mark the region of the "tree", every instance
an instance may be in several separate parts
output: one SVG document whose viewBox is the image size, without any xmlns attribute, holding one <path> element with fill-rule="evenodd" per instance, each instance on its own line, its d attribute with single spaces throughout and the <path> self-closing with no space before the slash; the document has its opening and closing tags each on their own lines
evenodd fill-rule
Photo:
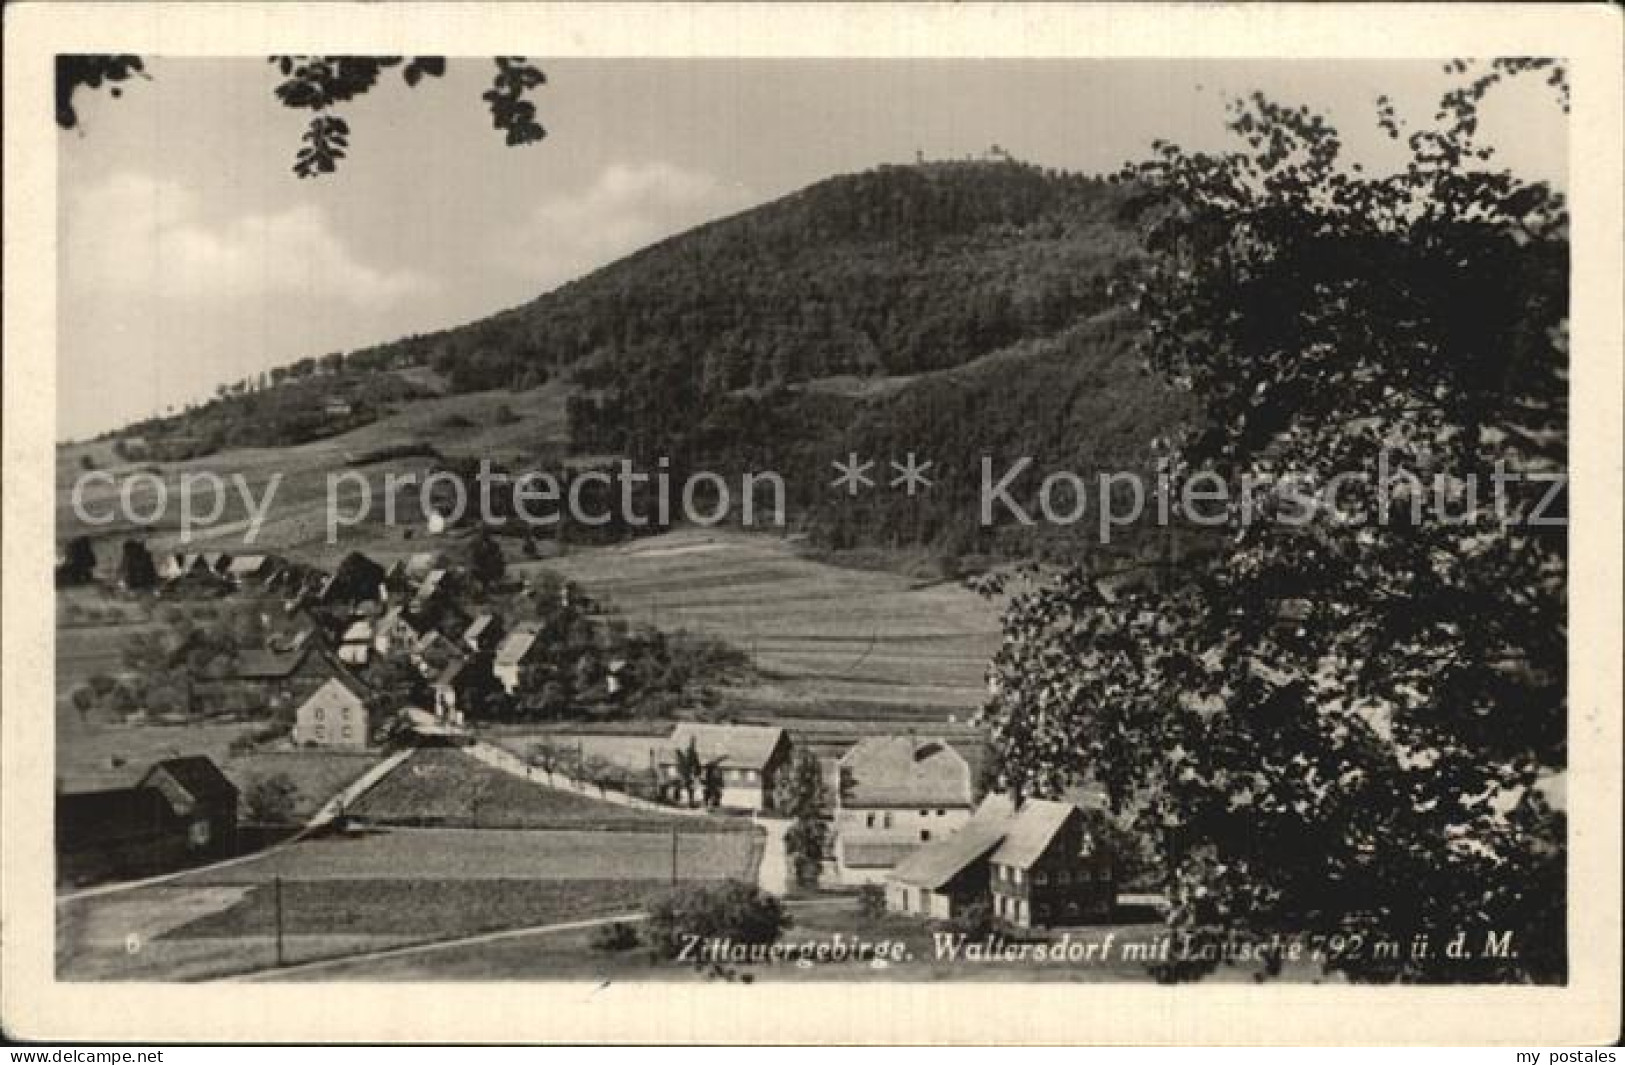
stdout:
<svg viewBox="0 0 1625 1065">
<path fill-rule="evenodd" d="M 132 591 L 150 589 L 157 584 L 157 572 L 150 552 L 140 540 L 126 540 L 123 545 L 119 568 L 119 579 L 124 588 Z"/>
<path fill-rule="evenodd" d="M 673 890 L 650 905 L 647 912 L 646 939 L 657 958 L 674 959 L 691 952 L 693 944 L 726 941 L 742 946 L 765 946 L 776 942 L 790 922 L 779 900 L 753 884 L 737 880 L 688 884 Z M 708 963 L 699 960 L 698 966 L 705 969 Z"/>
<path fill-rule="evenodd" d="M 1174 927 L 1200 937 L 1324 934 L 1395 940 L 1513 932 L 1512 956 L 1330 956 L 1327 966 L 1360 980 L 1556 980 L 1564 975 L 1564 818 L 1545 801 L 1540 782 L 1565 766 L 1566 532 L 1534 521 L 1546 489 L 1512 492 L 1500 508 L 1487 499 L 1494 476 L 1558 477 L 1567 459 L 1567 211 L 1552 189 L 1482 167 L 1491 151 L 1475 142 L 1478 102 L 1499 77 L 1528 70 L 1558 70 L 1540 60 L 1503 63 L 1441 101 L 1439 126 L 1409 133 L 1407 168 L 1375 178 L 1341 165 L 1339 136 L 1321 117 L 1257 97 L 1233 106 L 1231 126 L 1247 149 L 1208 155 L 1159 144 L 1156 159 L 1129 170 L 1149 256 L 1129 279 L 1150 368 L 1197 399 L 1201 417 L 1164 450 L 1170 497 L 1185 522 L 1223 529 L 1214 559 L 1138 589 L 1107 591 L 1088 567 L 1076 567 L 1012 598 L 986 711 L 1002 785 L 1038 796 L 1093 778 L 1157 845 Z M 1185 487 L 1223 485 L 1223 503 L 1186 506 Z M 1385 102 L 1378 121 L 1396 139 L 1402 126 Z"/>
<path fill-rule="evenodd" d="M 774 807 L 792 822 L 785 836 L 785 845 L 800 883 L 811 884 L 816 882 L 821 861 L 824 857 L 828 832 L 822 814 L 828 799 L 819 760 L 811 750 L 803 748 L 797 751 L 784 772 L 776 779 L 774 789 Z"/>
<path fill-rule="evenodd" d="M 244 793 L 245 815 L 250 822 L 267 825 L 278 825 L 292 823 L 298 795 L 298 788 L 286 773 L 277 772 L 256 778 Z"/>
<path fill-rule="evenodd" d="M 675 751 L 674 766 L 678 781 L 678 785 L 685 798 L 687 805 L 694 805 L 695 792 L 702 782 L 705 772 L 705 766 L 699 755 L 695 739 L 691 736 L 686 747 Z"/>
<path fill-rule="evenodd" d="M 97 561 L 93 545 L 89 537 L 81 535 L 70 540 L 65 547 L 64 560 L 58 567 L 57 577 L 59 584 L 76 585 L 88 583 L 93 579 Z"/>
<path fill-rule="evenodd" d="M 487 588 L 500 583 L 505 573 L 505 559 L 501 546 L 483 530 L 471 543 L 469 554 L 469 566 L 470 574 L 478 584 Z"/>
<path fill-rule="evenodd" d="M 351 56 L 271 56 L 268 60 L 283 78 L 273 89 L 274 98 L 287 108 L 314 112 L 292 165 L 295 175 L 305 178 L 333 172 L 347 153 L 350 127 L 333 109 L 373 90 L 388 69 L 400 68 L 405 86 L 413 89 L 425 78 L 440 78 L 445 72 L 445 57 Z M 547 81 L 542 71 L 522 57 L 495 57 L 493 80 L 482 96 L 490 113 L 493 127 L 504 134 L 509 147 L 543 140 L 547 132 L 536 119 L 536 107 L 528 96 Z M 62 130 L 77 128 L 80 120 L 73 101 L 78 89 L 100 89 L 105 83 L 113 97 L 122 95 L 122 83 L 135 76 L 150 80 L 142 57 L 133 55 L 65 55 L 56 57 L 56 122 Z"/>
</svg>

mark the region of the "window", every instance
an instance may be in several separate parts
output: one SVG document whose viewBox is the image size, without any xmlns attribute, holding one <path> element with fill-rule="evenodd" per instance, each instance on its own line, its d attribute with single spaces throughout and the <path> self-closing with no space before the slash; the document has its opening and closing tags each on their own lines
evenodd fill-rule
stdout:
<svg viewBox="0 0 1625 1065">
<path fill-rule="evenodd" d="M 923 842 L 928 842 L 931 838 L 931 834 L 929 830 L 920 830 L 920 840 Z"/>
<path fill-rule="evenodd" d="M 353 729 L 348 725 L 344 725 L 341 731 L 341 738 L 347 741 L 353 739 Z"/>
<path fill-rule="evenodd" d="M 1020 885 L 1023 881 L 1023 873 L 1021 869 L 1013 867 L 1012 870 L 1012 878 L 1014 883 Z"/>
<path fill-rule="evenodd" d="M 1033 881 L 1035 886 L 1043 887 L 1047 885 L 1048 878 L 1046 873 L 1039 871 L 1034 874 Z"/>
<path fill-rule="evenodd" d="M 1068 886 L 1072 880 L 1069 872 L 1063 869 L 1057 875 L 1058 883 L 1062 886 Z"/>
<path fill-rule="evenodd" d="M 936 816 L 943 817 L 947 814 L 945 809 L 936 809 Z"/>
<path fill-rule="evenodd" d="M 883 814 L 883 827 L 888 829 L 893 827 L 893 820 L 891 812 L 889 811 Z"/>
<path fill-rule="evenodd" d="M 321 725 L 317 725 L 314 729 L 314 739 L 317 741 L 325 741 L 326 737 L 326 732 L 325 727 Z"/>
<path fill-rule="evenodd" d="M 928 817 L 930 813 L 929 810 L 920 810 L 919 815 L 923 818 Z"/>
<path fill-rule="evenodd" d="M 314 719 L 319 722 L 323 721 L 325 718 L 325 712 L 323 708 L 318 707 L 314 709 Z"/>
<path fill-rule="evenodd" d="M 871 829 L 875 827 L 876 818 L 874 813 L 871 812 L 866 815 L 865 822 L 865 826 Z"/>
</svg>

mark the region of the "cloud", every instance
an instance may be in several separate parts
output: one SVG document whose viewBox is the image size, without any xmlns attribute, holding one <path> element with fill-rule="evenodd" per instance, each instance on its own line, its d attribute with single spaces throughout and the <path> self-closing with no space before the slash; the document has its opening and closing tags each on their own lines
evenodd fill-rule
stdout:
<svg viewBox="0 0 1625 1065">
<path fill-rule="evenodd" d="M 544 283 L 558 283 L 575 278 L 653 242 L 749 205 L 754 200 L 744 185 L 723 183 L 713 176 L 665 162 L 610 164 L 586 188 L 552 197 L 533 209 L 530 225 L 516 235 L 512 262 L 528 277 Z"/>
<path fill-rule="evenodd" d="M 101 295 L 181 299 L 247 299 L 291 295 L 344 302 L 360 307 L 377 307 L 415 296 L 432 287 L 428 277 L 411 269 L 380 269 L 359 261 L 338 237 L 321 206 L 307 202 L 272 211 L 218 219 L 207 217 L 197 196 L 175 182 L 132 173 L 119 173 L 72 196 L 65 219 L 63 253 L 71 291 L 91 298 Z"/>
</svg>

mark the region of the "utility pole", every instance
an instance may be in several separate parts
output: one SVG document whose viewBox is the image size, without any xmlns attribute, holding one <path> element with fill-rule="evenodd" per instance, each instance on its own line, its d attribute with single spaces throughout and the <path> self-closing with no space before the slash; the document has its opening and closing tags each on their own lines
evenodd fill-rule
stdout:
<svg viewBox="0 0 1625 1065">
<path fill-rule="evenodd" d="M 274 916 L 275 922 L 275 944 L 276 966 L 281 967 L 285 964 L 282 889 L 282 879 L 279 875 L 274 878 L 273 885 Z"/>
</svg>

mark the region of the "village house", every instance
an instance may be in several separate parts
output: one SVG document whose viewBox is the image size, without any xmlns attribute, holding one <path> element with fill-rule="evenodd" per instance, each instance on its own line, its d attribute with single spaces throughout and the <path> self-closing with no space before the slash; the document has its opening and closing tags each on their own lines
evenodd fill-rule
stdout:
<svg viewBox="0 0 1625 1065">
<path fill-rule="evenodd" d="M 969 820 L 973 806 L 972 772 L 964 757 L 941 739 L 921 739 L 911 736 L 879 736 L 861 739 L 838 761 L 834 799 L 835 862 L 840 882 L 847 884 L 880 883 L 896 864 L 921 845 L 950 835 Z"/>
<path fill-rule="evenodd" d="M 460 724 L 476 699 L 493 687 L 489 656 L 481 655 L 470 658 L 458 658 L 448 663 L 429 684 L 433 694 L 435 715 L 454 724 Z"/>
<path fill-rule="evenodd" d="M 324 582 L 318 595 L 319 602 L 326 605 L 354 604 L 369 600 L 377 600 L 381 595 L 385 571 L 381 565 L 359 552 L 351 552 L 341 561 L 336 569 Z"/>
<path fill-rule="evenodd" d="M 540 633 L 532 626 L 522 624 L 502 639 L 495 654 L 493 662 L 493 675 L 510 696 L 530 687 L 541 655 Z"/>
<path fill-rule="evenodd" d="M 500 617 L 494 614 L 480 614 L 474 618 L 462 634 L 462 642 L 473 653 L 494 651 L 504 634 L 503 622 Z"/>
<path fill-rule="evenodd" d="M 382 613 L 372 628 L 372 647 L 380 654 L 387 655 L 401 650 L 409 651 L 425 633 L 427 628 L 400 606 L 391 606 Z"/>
<path fill-rule="evenodd" d="M 720 807 L 754 811 L 771 810 L 775 776 L 789 759 L 790 743 L 784 728 L 764 726 L 699 724 L 684 722 L 674 728 L 667 747 L 658 754 L 661 777 L 669 783 L 680 780 L 677 764 L 678 754 L 693 746 L 702 764 L 716 767 L 721 776 Z"/>
<path fill-rule="evenodd" d="M 295 744 L 301 746 L 360 749 L 369 745 L 369 717 L 364 692 L 358 683 L 335 677 L 320 688 L 298 708 L 292 737 Z"/>
<path fill-rule="evenodd" d="M 961 829 L 947 838 L 930 842 L 899 863 L 886 880 L 886 903 L 890 910 L 948 921 L 960 917 L 971 904 L 986 903 L 998 918 L 1019 928 L 1048 927 L 1102 919 L 1110 914 L 1116 899 L 1111 856 L 1087 831 L 1082 810 L 1073 803 L 1028 799 L 1016 810 L 1008 796 L 996 795 L 987 797 Z"/>
<path fill-rule="evenodd" d="M 321 644 L 321 638 L 307 633 L 295 634 L 289 646 L 242 650 L 233 656 L 220 656 L 193 685 L 193 696 L 197 708 L 206 712 L 227 709 L 234 705 L 275 709 L 299 704 L 328 680 L 343 673 L 344 669 Z"/>
<path fill-rule="evenodd" d="M 1111 857 L 1088 832 L 1082 810 L 1073 803 L 1029 799 L 1013 820 L 1000 847 L 991 855 L 989 878 L 995 915 L 1018 928 L 1047 927 L 1109 918 L 1115 903 L 1115 887 Z"/>
<path fill-rule="evenodd" d="M 280 567 L 281 561 L 275 555 L 261 554 L 249 554 L 232 557 L 225 568 L 225 576 L 240 586 L 250 582 L 264 584 L 272 578 Z"/>
<path fill-rule="evenodd" d="M 364 617 L 350 623 L 343 631 L 340 638 L 338 652 L 339 659 L 346 664 L 358 668 L 365 667 L 370 660 L 374 648 L 375 632 L 375 623 Z"/>
<path fill-rule="evenodd" d="M 199 858 L 231 854 L 235 848 L 239 792 L 209 758 L 196 756 L 170 759 L 156 764 L 131 787 L 58 794 L 55 805 L 57 876 L 65 882 L 81 882 L 105 877 L 174 869 Z"/>
<path fill-rule="evenodd" d="M 465 655 L 459 646 L 439 632 L 430 630 L 419 637 L 411 647 L 411 662 L 426 677 L 437 677 L 452 661 L 462 659 Z"/>
</svg>

